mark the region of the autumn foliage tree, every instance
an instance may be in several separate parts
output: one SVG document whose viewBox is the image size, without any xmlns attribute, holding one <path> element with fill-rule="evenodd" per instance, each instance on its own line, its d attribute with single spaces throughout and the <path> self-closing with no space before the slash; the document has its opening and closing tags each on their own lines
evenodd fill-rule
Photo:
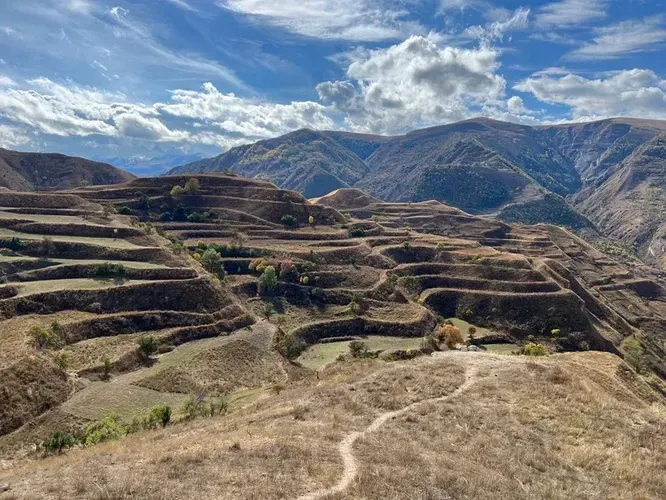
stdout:
<svg viewBox="0 0 666 500">
<path fill-rule="evenodd" d="M 440 342 L 444 342 L 446 346 L 450 349 L 454 349 L 456 345 L 464 343 L 460 328 L 457 327 L 451 323 L 447 323 L 438 329 L 437 334 L 437 338 Z"/>
</svg>

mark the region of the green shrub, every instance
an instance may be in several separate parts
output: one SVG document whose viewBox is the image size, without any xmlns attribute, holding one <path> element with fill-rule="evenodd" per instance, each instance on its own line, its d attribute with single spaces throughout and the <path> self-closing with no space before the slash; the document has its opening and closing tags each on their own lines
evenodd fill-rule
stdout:
<svg viewBox="0 0 666 500">
<path fill-rule="evenodd" d="M 137 206 L 139 210 L 146 211 L 151 209 L 152 207 L 152 203 L 150 199 L 144 194 L 141 194 L 138 201 Z"/>
<path fill-rule="evenodd" d="M 288 227 L 292 227 L 296 226 L 297 221 L 296 220 L 292 215 L 288 214 L 286 214 L 281 218 L 281 222 L 286 226 Z"/>
<path fill-rule="evenodd" d="M 428 335 L 423 338 L 420 344 L 420 349 L 424 354 L 430 354 L 434 352 L 439 350 L 439 344 L 436 338 L 435 339 L 432 335 Z"/>
<path fill-rule="evenodd" d="M 59 336 L 50 329 L 46 329 L 37 325 L 33 325 L 28 331 L 28 335 L 34 340 L 35 344 L 38 349 L 51 348 L 56 348 L 61 346 L 63 342 L 60 336 Z"/>
<path fill-rule="evenodd" d="M 277 382 L 273 382 L 271 386 L 271 390 L 277 395 L 279 395 L 284 389 L 285 391 L 285 386 L 283 383 L 279 382 L 275 381 Z"/>
<path fill-rule="evenodd" d="M 263 295 L 264 294 L 269 294 L 274 292 L 278 284 L 278 280 L 276 271 L 274 266 L 267 266 L 264 271 L 259 280 L 259 293 Z"/>
<path fill-rule="evenodd" d="M 366 237 L 366 231 L 362 228 L 349 228 L 348 233 L 349 237 L 354 238 Z"/>
<path fill-rule="evenodd" d="M 264 304 L 263 313 L 264 317 L 268 320 L 270 320 L 270 319 L 276 311 L 274 306 L 271 302 L 267 302 Z"/>
<path fill-rule="evenodd" d="M 151 356 L 157 352 L 158 348 L 158 341 L 151 335 L 143 335 L 139 338 L 138 342 L 139 348 L 138 346 L 140 356 L 145 360 L 148 360 Z"/>
<path fill-rule="evenodd" d="M 193 395 L 188 398 L 183 405 L 182 411 L 188 419 L 194 419 L 200 417 L 206 417 L 224 414 L 228 411 L 228 401 L 224 398 L 218 398 L 208 401 L 205 396 L 200 394 L 201 395 Z"/>
<path fill-rule="evenodd" d="M 632 337 L 629 337 L 623 340 L 620 347 L 624 353 L 624 361 L 628 364 L 638 373 L 644 373 L 647 368 L 647 363 L 645 357 L 645 353 L 644 349 L 638 340 Z"/>
<path fill-rule="evenodd" d="M 54 360 L 58 367 L 64 371 L 66 371 L 70 364 L 69 357 L 67 353 L 63 352 L 59 352 L 54 356 Z"/>
<path fill-rule="evenodd" d="M 57 430 L 56 429 L 48 438 L 42 442 L 41 446 L 46 453 L 56 453 L 60 454 L 65 450 L 77 445 L 77 441 L 75 437 L 69 433 Z"/>
<path fill-rule="evenodd" d="M 170 192 L 170 196 L 174 198 L 179 198 L 184 192 L 184 191 L 183 187 L 179 185 L 174 185 L 176 186 L 173 186 Z"/>
<path fill-rule="evenodd" d="M 370 352 L 368 347 L 366 343 L 358 340 L 354 340 L 349 343 L 349 351 L 350 355 L 354 358 L 362 358 L 369 357 Z"/>
<path fill-rule="evenodd" d="M 534 356 L 546 356 L 549 354 L 548 349 L 544 345 L 531 342 L 519 348 L 517 354 L 521 355 Z"/>
<path fill-rule="evenodd" d="M 83 441 L 86 446 L 95 445 L 107 441 L 120 439 L 126 434 L 126 430 L 120 421 L 120 416 L 113 414 L 89 425 L 85 428 Z"/>
<path fill-rule="evenodd" d="M 355 294 L 349 304 L 349 309 L 354 315 L 359 316 L 366 313 L 370 308 L 369 303 L 361 297 Z"/>
<path fill-rule="evenodd" d="M 118 213 L 121 215 L 127 215 L 129 216 L 134 214 L 134 211 L 130 208 L 126 206 L 121 206 L 120 208 L 119 206 Z"/>
<path fill-rule="evenodd" d="M 127 273 L 127 268 L 121 264 L 116 264 L 108 262 L 92 266 L 90 270 L 90 277 L 107 278 L 123 278 Z"/>
<path fill-rule="evenodd" d="M 172 409 L 168 406 L 157 406 L 152 408 L 150 412 L 149 417 L 152 421 L 154 420 L 159 422 L 163 426 L 161 427 L 165 427 L 170 423 L 172 414 Z"/>
<path fill-rule="evenodd" d="M 12 238 L 0 240 L 0 248 L 5 248 L 13 251 L 17 251 L 23 249 L 26 245 L 17 237 L 10 237 Z"/>
<path fill-rule="evenodd" d="M 224 267 L 221 255 L 215 250 L 209 247 L 203 254 L 201 258 L 201 263 L 205 270 L 219 277 L 224 277 Z"/>
<path fill-rule="evenodd" d="M 308 346 L 306 342 L 301 339 L 290 334 L 285 334 L 280 341 L 278 346 L 281 353 L 285 357 L 290 360 L 296 359 Z"/>
</svg>

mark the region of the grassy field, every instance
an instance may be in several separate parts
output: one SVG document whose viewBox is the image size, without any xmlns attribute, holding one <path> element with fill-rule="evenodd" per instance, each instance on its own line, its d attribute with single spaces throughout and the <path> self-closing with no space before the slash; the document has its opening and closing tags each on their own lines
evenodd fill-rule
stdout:
<svg viewBox="0 0 666 500">
<path fill-rule="evenodd" d="M 87 290 L 102 289 L 116 286 L 140 284 L 150 283 L 155 282 L 150 280 L 123 280 L 101 279 L 80 278 L 76 279 L 65 279 L 45 281 L 26 282 L 18 285 L 19 291 L 19 296 L 23 296 L 32 294 L 76 289 L 79 290 Z"/>
<path fill-rule="evenodd" d="M 145 248 L 123 239 L 103 238 L 79 236 L 53 235 L 48 235 L 54 242 L 61 242 L 80 243 L 107 247 L 112 248 L 126 249 Z M 17 237 L 26 240 L 41 240 L 45 237 L 42 235 L 18 232 L 3 228 L 0 228 L 0 238 L 6 238 Z"/>
<path fill-rule="evenodd" d="M 317 370 L 323 366 L 333 362 L 341 355 L 349 352 L 349 341 L 343 341 L 341 342 L 320 343 L 312 346 L 299 356 L 297 360 L 305 367 L 310 369 Z M 370 336 L 362 339 L 369 349 L 375 351 L 381 350 L 387 352 L 402 350 L 416 349 L 420 348 L 421 338 L 409 338 L 378 336 Z"/>
</svg>

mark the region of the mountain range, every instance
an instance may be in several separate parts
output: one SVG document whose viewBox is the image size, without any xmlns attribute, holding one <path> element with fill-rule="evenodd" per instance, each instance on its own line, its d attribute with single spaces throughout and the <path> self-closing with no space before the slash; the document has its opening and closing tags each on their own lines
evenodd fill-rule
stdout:
<svg viewBox="0 0 666 500">
<path fill-rule="evenodd" d="M 393 202 L 416 202 L 436 199 L 474 214 L 496 216 L 508 222 L 535 223 L 543 222 L 569 226 L 578 229 L 595 227 L 604 236 L 650 259 L 662 260 L 665 254 L 666 200 L 664 169 L 666 165 L 666 122 L 619 118 L 587 123 L 575 123 L 535 127 L 479 118 L 391 137 L 332 131 L 299 130 L 280 137 L 237 147 L 216 157 L 200 160 L 172 169 L 167 175 L 232 171 L 248 177 L 268 180 L 283 188 L 299 191 L 307 197 L 318 197 L 339 188 L 356 187 L 381 200 Z"/>
</svg>

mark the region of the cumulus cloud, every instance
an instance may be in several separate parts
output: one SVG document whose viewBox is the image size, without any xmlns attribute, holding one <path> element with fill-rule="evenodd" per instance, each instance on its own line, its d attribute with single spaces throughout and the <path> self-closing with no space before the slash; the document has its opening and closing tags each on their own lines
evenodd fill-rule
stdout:
<svg viewBox="0 0 666 500">
<path fill-rule="evenodd" d="M 0 87 L 7 87 L 16 85 L 16 83 L 10 78 L 4 75 L 0 75 Z"/>
<path fill-rule="evenodd" d="M 530 10 L 521 7 L 511 14 L 504 13 L 500 18 L 488 24 L 484 27 L 480 26 L 473 26 L 466 29 L 465 34 L 473 38 L 477 38 L 484 43 L 489 44 L 495 41 L 503 39 L 505 34 L 512 31 L 524 29 L 528 27 L 528 21 Z"/>
<path fill-rule="evenodd" d="M 201 91 L 173 90 L 169 101 L 145 105 L 129 102 L 124 95 L 70 84 L 66 85 L 43 78 L 28 81 L 30 88 L 8 88 L 0 91 L 0 117 L 10 122 L 36 131 L 43 134 L 61 137 L 78 137 L 99 136 L 167 143 L 215 145 L 225 149 L 240 143 L 279 135 L 302 127 L 321 128 L 332 128 L 334 124 L 325 106 L 314 102 L 295 102 L 288 104 L 258 102 L 219 92 L 211 83 L 206 83 Z M 9 142 L 9 132 L 5 131 L 5 142 Z"/>
<path fill-rule="evenodd" d="M 12 148 L 21 145 L 26 144 L 30 142 L 30 138 L 21 130 L 19 128 L 10 126 L 5 124 L 0 124 L 0 147 L 5 148 Z"/>
<path fill-rule="evenodd" d="M 356 58 L 347 69 L 348 80 L 322 83 L 316 87 L 323 102 L 331 104 L 336 110 L 346 113 L 347 124 L 353 129 L 388 133 L 404 131 L 416 126 L 460 120 L 474 114 L 474 107 L 501 99 L 505 89 L 505 80 L 495 72 L 499 69 L 498 52 L 490 47 L 467 49 L 439 45 L 429 37 L 413 36 L 401 43 L 387 48 L 356 54 Z"/>
<path fill-rule="evenodd" d="M 666 26 L 664 16 L 656 16 L 640 20 L 631 20 L 605 27 L 595 29 L 595 35 L 591 41 L 568 54 L 567 58 L 575 60 L 606 59 L 613 59 L 656 48 L 666 40 Z"/>
<path fill-rule="evenodd" d="M 666 119 L 666 82 L 651 70 L 641 69 L 614 72 L 604 78 L 590 79 L 571 73 L 534 75 L 515 86 L 517 90 L 533 94 L 536 98 L 548 104 L 565 105 L 571 108 L 573 119 L 593 119 L 616 116 L 631 116 L 645 118 Z"/>
<path fill-rule="evenodd" d="M 249 15 L 259 22 L 264 22 L 304 36 L 316 38 L 363 41 L 377 41 L 395 38 L 408 32 L 423 31 L 416 22 L 408 20 L 408 13 L 402 6 L 404 2 L 397 0 L 284 0 L 277 2 L 269 2 L 262 0 L 222 0 L 217 3 L 222 7 L 241 14 Z"/>
</svg>

